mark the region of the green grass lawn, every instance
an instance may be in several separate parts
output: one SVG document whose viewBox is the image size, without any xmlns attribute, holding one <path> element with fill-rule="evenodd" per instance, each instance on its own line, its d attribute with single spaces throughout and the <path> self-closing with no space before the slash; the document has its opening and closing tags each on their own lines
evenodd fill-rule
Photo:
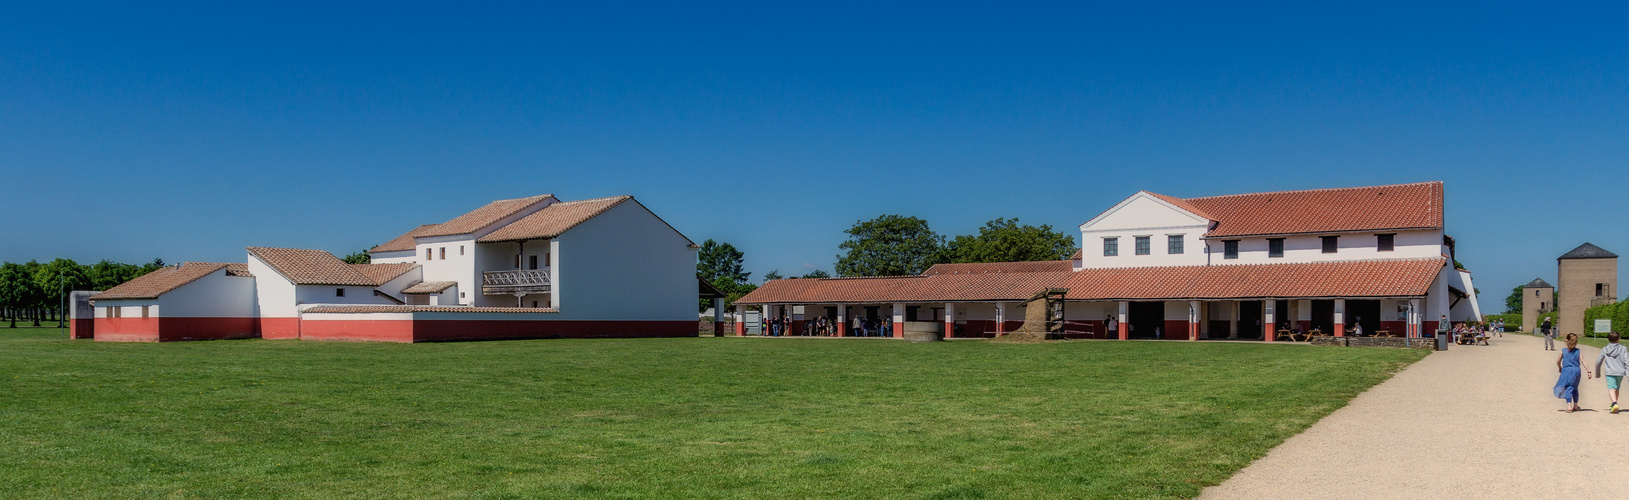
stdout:
<svg viewBox="0 0 1629 500">
<path fill-rule="evenodd" d="M 1022 345 L 964 341 L 918 344 L 882 340 L 720 339 L 553 340 L 399 345 L 395 344 L 252 340 L 154 344 L 121 344 L 68 341 L 44 329 L 0 333 L 0 496 L 39 498 L 223 497 L 496 498 L 982 498 L 1193 497 L 1425 353 L 1421 351 L 1215 343 L 1091 341 Z"/>
</svg>

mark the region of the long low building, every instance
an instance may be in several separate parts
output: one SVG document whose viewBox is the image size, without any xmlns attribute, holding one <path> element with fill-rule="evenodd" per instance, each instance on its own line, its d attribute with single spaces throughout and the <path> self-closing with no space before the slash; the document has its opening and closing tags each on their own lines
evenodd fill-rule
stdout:
<svg viewBox="0 0 1629 500">
<path fill-rule="evenodd" d="M 808 322 L 824 315 L 839 336 L 876 332 L 885 322 L 896 338 L 908 328 L 935 328 L 948 337 L 988 337 L 1020 327 L 1026 300 L 1047 289 L 1064 289 L 1066 337 L 1134 339 L 1276 339 L 1283 330 L 1345 335 L 1350 332 L 1417 337 L 1436 331 L 1442 322 L 1480 319 L 1470 271 L 1454 268 L 1454 240 L 1444 233 L 1442 182 L 1385 186 L 1263 193 L 1184 199 L 1140 191 L 1081 225 L 1082 247 L 1070 260 L 971 264 L 941 264 L 913 276 L 773 280 L 737 301 L 737 335 L 749 332 L 749 308 L 756 317 L 787 320 L 793 334 L 805 333 Z"/>
<path fill-rule="evenodd" d="M 94 317 L 91 336 L 101 341 L 169 341 L 250 338 L 411 342 L 516 338 L 696 336 L 697 332 L 696 300 L 701 291 L 695 271 L 697 246 L 629 195 L 567 202 L 545 195 L 493 202 L 445 222 L 418 227 L 369 251 L 372 263 L 352 265 L 322 250 L 248 246 L 245 263 L 190 262 L 161 269 L 90 297 Z"/>
</svg>

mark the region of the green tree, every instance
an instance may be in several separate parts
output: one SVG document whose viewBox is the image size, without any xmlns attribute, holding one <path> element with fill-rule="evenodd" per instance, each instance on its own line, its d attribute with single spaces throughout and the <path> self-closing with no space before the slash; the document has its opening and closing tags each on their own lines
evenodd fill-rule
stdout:
<svg viewBox="0 0 1629 500">
<path fill-rule="evenodd" d="M 765 274 L 763 277 L 764 282 L 767 283 L 774 280 L 785 279 L 785 277 L 779 273 L 777 268 L 777 270 L 773 270 Z"/>
<path fill-rule="evenodd" d="M 64 321 L 63 298 L 68 291 L 88 289 L 92 286 L 91 278 L 87 275 L 85 267 L 70 259 L 58 258 L 39 267 L 32 275 L 42 300 L 41 309 L 56 311 L 56 317 L 61 328 Z"/>
<path fill-rule="evenodd" d="M 832 276 L 825 271 L 820 269 L 816 269 L 806 274 L 800 278 L 807 278 L 811 279 L 820 278 L 828 278 Z"/>
<path fill-rule="evenodd" d="M 698 252 L 697 275 L 727 295 L 726 306 L 733 304 L 735 300 L 756 288 L 748 280 L 751 273 L 743 271 L 744 254 L 731 244 L 718 242 L 710 238 L 702 243 Z M 710 300 L 700 300 L 699 312 L 711 306 Z"/>
<path fill-rule="evenodd" d="M 371 263 L 371 257 L 367 251 L 368 250 L 361 250 L 344 256 L 341 260 L 349 264 L 367 264 Z"/>
<path fill-rule="evenodd" d="M 919 274 L 932 265 L 944 262 L 944 238 L 931 230 L 927 222 L 922 219 L 889 214 L 867 221 L 859 221 L 845 233 L 850 236 L 838 247 L 848 252 L 844 255 L 839 255 L 835 268 L 839 276 L 894 276 Z"/>
<path fill-rule="evenodd" d="M 103 260 L 88 267 L 87 273 L 91 281 L 90 288 L 94 290 L 103 291 L 136 278 L 144 274 L 143 267 L 135 265 Z"/>
<path fill-rule="evenodd" d="M 948 261 L 958 263 L 976 263 L 1060 260 L 1068 258 L 1076 248 L 1074 239 L 1068 235 L 1054 230 L 1049 225 L 1033 226 L 1020 224 L 1017 218 L 1011 219 L 999 218 L 987 222 L 976 235 L 961 235 L 950 241 L 946 249 Z"/>
<path fill-rule="evenodd" d="M 6 309 L 10 322 L 10 328 L 16 328 L 16 323 L 21 310 L 27 307 L 32 295 L 33 279 L 20 264 L 6 262 L 0 265 L 0 308 Z"/>
<path fill-rule="evenodd" d="M 38 282 L 34 278 L 43 265 L 36 261 L 31 260 L 25 263 L 21 264 L 27 284 L 27 294 L 23 302 L 23 308 L 28 314 L 34 327 L 39 327 L 44 308 L 49 299 L 49 295 L 39 287 Z"/>
</svg>

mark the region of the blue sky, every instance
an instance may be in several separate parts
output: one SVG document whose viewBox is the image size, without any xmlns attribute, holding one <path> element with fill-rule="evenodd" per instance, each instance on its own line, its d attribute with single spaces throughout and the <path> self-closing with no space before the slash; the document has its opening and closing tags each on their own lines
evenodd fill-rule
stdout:
<svg viewBox="0 0 1629 500">
<path fill-rule="evenodd" d="M 245 245 L 321 248 L 341 254 L 377 244 L 422 223 L 439 222 L 493 199 L 553 192 L 566 200 L 631 193 L 691 238 L 726 240 L 745 250 L 750 271 L 830 269 L 845 229 L 858 220 L 892 212 L 926 218 L 942 235 L 966 234 L 993 217 L 1011 217 L 1068 231 L 1138 189 L 1181 196 L 1445 180 L 1449 229 L 1494 311 L 1510 287 L 1555 273 L 1554 257 L 1585 241 L 1628 253 L 1629 33 L 1622 4 L 1249 4 L 1115 2 L 1104 4 L 934 3 L 882 5 L 873 3 L 431 4 L 122 5 L 33 2 L 0 11 L 0 176 L 6 183 L 0 259 L 243 260 Z"/>
</svg>

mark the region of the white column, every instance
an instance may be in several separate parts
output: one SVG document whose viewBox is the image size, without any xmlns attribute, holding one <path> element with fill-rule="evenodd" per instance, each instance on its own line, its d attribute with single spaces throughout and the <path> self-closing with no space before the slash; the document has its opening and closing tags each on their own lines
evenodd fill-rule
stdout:
<svg viewBox="0 0 1629 500">
<path fill-rule="evenodd" d="M 996 332 L 1004 332 L 1005 312 L 1005 303 L 995 303 Z"/>
<path fill-rule="evenodd" d="M 561 299 L 562 289 L 561 285 L 563 268 L 558 264 L 561 256 L 559 239 L 551 239 L 549 242 L 549 270 L 551 283 L 550 294 L 550 307 L 557 310 L 561 310 L 562 303 Z"/>
<path fill-rule="evenodd" d="M 1263 302 L 1263 333 L 1265 341 L 1275 341 L 1276 331 L 1277 327 L 1276 322 L 1276 300 L 1272 298 L 1266 298 Z"/>
<path fill-rule="evenodd" d="M 1198 340 L 1199 331 L 1200 301 L 1189 301 L 1189 341 Z"/>
<path fill-rule="evenodd" d="M 1415 298 L 1409 300 L 1408 319 L 1408 325 L 1406 328 L 1407 336 L 1413 338 L 1418 338 L 1422 337 L 1420 330 L 1422 321 L 1421 318 L 1421 299 Z"/>
<path fill-rule="evenodd" d="M 898 338 L 902 338 L 905 318 L 905 307 L 903 303 L 894 303 L 892 309 L 893 337 Z"/>
</svg>

